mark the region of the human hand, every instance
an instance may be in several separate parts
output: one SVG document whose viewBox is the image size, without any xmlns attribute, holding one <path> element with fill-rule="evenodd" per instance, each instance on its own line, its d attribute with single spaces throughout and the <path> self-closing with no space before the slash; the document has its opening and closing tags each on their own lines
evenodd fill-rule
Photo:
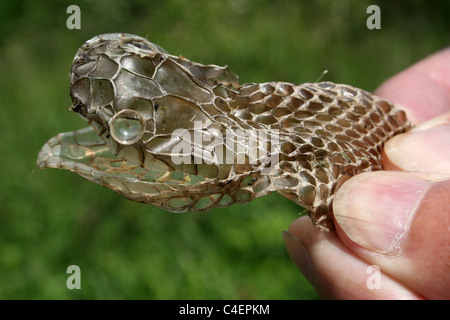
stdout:
<svg viewBox="0 0 450 320">
<path fill-rule="evenodd" d="M 385 170 L 397 170 L 362 173 L 346 181 L 334 197 L 333 208 L 337 232 L 324 233 L 313 227 L 308 217 L 302 217 L 293 222 L 283 235 L 289 254 L 322 298 L 343 299 L 450 299 L 450 293 L 450 47 L 423 60 L 385 82 L 375 93 L 393 102 L 406 111 L 409 119 L 417 125 L 412 131 L 391 138 L 385 146 L 383 161 Z"/>
</svg>

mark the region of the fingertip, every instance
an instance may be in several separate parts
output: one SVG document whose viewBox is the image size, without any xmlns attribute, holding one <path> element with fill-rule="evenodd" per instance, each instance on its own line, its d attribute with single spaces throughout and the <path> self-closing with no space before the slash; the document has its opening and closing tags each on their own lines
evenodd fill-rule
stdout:
<svg viewBox="0 0 450 320">
<path fill-rule="evenodd" d="M 413 172 L 434 172 L 450 176 L 450 125 L 429 126 L 425 123 L 426 129 L 419 128 L 410 132 L 400 135 L 395 136 L 386 143 L 384 149 L 384 156 L 383 161 L 387 169 L 399 170 Z M 437 119 L 435 124 L 443 123 L 443 119 Z"/>
</svg>

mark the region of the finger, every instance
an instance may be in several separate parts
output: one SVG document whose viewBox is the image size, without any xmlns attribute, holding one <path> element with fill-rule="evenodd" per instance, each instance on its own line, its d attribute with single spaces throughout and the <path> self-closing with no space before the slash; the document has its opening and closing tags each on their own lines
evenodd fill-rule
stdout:
<svg viewBox="0 0 450 320">
<path fill-rule="evenodd" d="M 409 119 L 415 123 L 420 123 L 450 110 L 450 47 L 428 57 L 391 78 L 384 83 L 376 90 L 376 94 L 393 102 L 406 111 Z"/>
<path fill-rule="evenodd" d="M 351 252 L 339 239 L 335 233 L 328 233 L 320 231 L 312 225 L 308 217 L 302 217 L 292 223 L 288 232 L 283 232 L 283 237 L 290 256 L 322 298 L 345 299 L 417 299 L 421 297 L 398 282 L 383 273 L 374 275 L 369 264 Z"/>
<path fill-rule="evenodd" d="M 430 120 L 420 125 L 409 132 L 404 134 L 395 136 L 386 143 L 384 148 L 383 165 L 385 169 L 392 169 L 417 172 L 437 173 L 450 178 L 450 111 L 438 117 Z"/>
<path fill-rule="evenodd" d="M 450 299 L 448 288 L 450 281 L 450 245 L 449 241 L 450 221 L 450 180 L 431 181 L 418 177 L 413 173 L 380 171 L 363 173 L 354 177 L 343 184 L 334 198 L 333 208 L 338 234 L 347 247 L 359 257 L 371 264 L 379 266 L 382 271 L 403 283 L 416 292 L 430 299 Z"/>
</svg>

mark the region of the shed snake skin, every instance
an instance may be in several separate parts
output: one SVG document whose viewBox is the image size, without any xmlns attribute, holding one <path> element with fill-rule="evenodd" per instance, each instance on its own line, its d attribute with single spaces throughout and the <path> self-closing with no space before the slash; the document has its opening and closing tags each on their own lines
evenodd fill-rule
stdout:
<svg viewBox="0 0 450 320">
<path fill-rule="evenodd" d="M 337 190 L 349 178 L 361 172 L 382 169 L 381 154 L 384 144 L 389 138 L 410 128 L 405 113 L 389 102 L 368 92 L 348 85 L 325 82 L 306 83 L 298 85 L 284 82 L 239 85 L 237 76 L 226 67 L 196 63 L 180 56 L 171 55 L 158 46 L 139 36 L 115 33 L 99 35 L 86 42 L 77 52 L 70 73 L 72 110 L 89 123 L 89 127 L 77 131 L 61 133 L 46 142 L 39 153 L 37 163 L 39 167 L 59 168 L 72 171 L 98 184 L 105 186 L 134 201 L 148 203 L 173 212 L 201 211 L 216 207 L 225 207 L 235 203 L 244 203 L 276 191 L 306 209 L 314 225 L 323 230 L 330 230 L 333 226 L 332 200 Z"/>
</svg>

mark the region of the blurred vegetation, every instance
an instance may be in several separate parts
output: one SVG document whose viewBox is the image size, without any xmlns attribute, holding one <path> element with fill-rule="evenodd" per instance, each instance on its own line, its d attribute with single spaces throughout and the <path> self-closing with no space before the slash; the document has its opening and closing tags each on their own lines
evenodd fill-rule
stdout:
<svg viewBox="0 0 450 320">
<path fill-rule="evenodd" d="M 354 85 L 372 91 L 384 80 L 422 58 L 448 45 L 450 25 L 448 0 L 428 2 L 420 1 L 289 1 L 285 0 L 171 1 L 108 1 L 104 0 L 64 1 L 0 1 L 0 135 L 3 147 L 0 165 L 0 299 L 314 299 L 318 297 L 291 261 L 284 247 L 281 234 L 297 216 L 300 207 L 275 194 L 243 206 L 237 205 L 204 213 L 175 214 L 126 200 L 113 192 L 68 172 L 57 170 L 38 170 L 35 161 L 39 150 L 45 141 L 57 133 L 81 128 L 86 124 L 68 109 L 70 104 L 68 75 L 74 54 L 83 42 L 100 33 L 125 32 L 146 36 L 173 54 L 180 54 L 195 61 L 229 66 L 240 76 L 241 82 L 286 81 L 298 83 L 316 80 L 325 69 L 329 70 L 326 80 Z M 381 30 L 368 30 L 366 7 L 375 3 L 381 7 Z M 68 290 L 66 268 L 73 263 L 81 267 L 81 290 Z M 76 3 L 81 9 L 81 30 L 68 30 L 66 7 Z"/>
</svg>

